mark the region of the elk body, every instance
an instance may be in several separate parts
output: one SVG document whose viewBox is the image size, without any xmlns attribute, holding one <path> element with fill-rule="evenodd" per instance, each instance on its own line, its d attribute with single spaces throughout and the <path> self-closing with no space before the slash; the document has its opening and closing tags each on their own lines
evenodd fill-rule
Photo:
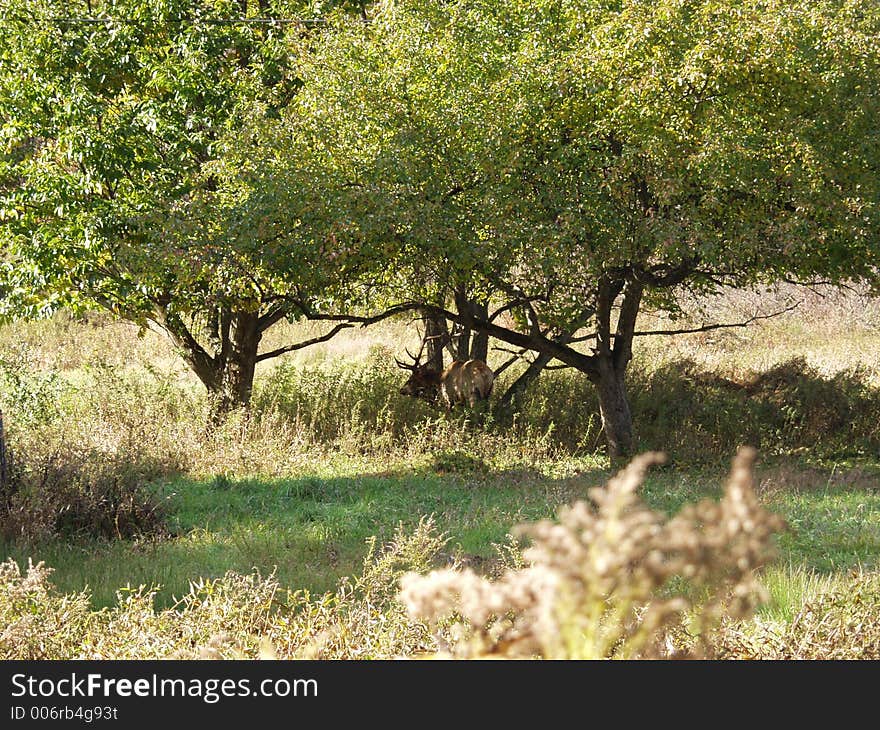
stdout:
<svg viewBox="0 0 880 730">
<path fill-rule="evenodd" d="M 478 402 L 489 399 L 494 381 L 494 372 L 481 360 L 454 361 L 441 373 L 429 364 L 420 364 L 421 351 L 418 356 L 413 356 L 414 363 L 410 365 L 397 360 L 398 366 L 411 372 L 410 378 L 399 392 L 404 395 L 420 398 L 432 404 L 442 402 L 449 411 L 456 404 L 467 404 L 473 408 Z"/>
</svg>

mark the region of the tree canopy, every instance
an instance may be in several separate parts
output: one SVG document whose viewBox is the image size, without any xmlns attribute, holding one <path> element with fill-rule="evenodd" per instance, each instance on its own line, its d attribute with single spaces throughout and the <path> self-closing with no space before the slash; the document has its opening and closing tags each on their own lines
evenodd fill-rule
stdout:
<svg viewBox="0 0 880 730">
<path fill-rule="evenodd" d="M 611 451 L 628 452 L 633 439 L 623 380 L 642 303 L 675 311 L 677 288 L 708 292 L 725 285 L 820 278 L 835 281 L 874 272 L 878 217 L 878 11 L 872 2 L 519 2 L 492 0 L 433 3 L 401 1 L 383 5 L 368 26 L 342 22 L 324 33 L 318 49 L 305 60 L 295 125 L 320 120 L 316 142 L 359 193 L 357 207 L 350 207 L 352 241 L 388 241 L 388 296 L 417 298 L 438 313 L 512 344 L 583 370 L 597 385 Z M 480 319 L 441 303 L 454 295 L 491 297 L 494 312 Z M 573 345 L 573 339 L 591 343 L 589 353 Z M 492 314 L 514 315 L 503 327 Z"/>
<path fill-rule="evenodd" d="M 307 24 L 248 22 L 262 18 L 269 6 L 219 0 L 83 2 L 77 7 L 54 0 L 11 0 L 4 5 L 0 74 L 0 205 L 4 306 L 6 312 L 37 313 L 62 304 L 70 306 L 98 304 L 125 318 L 167 333 L 204 384 L 217 395 L 220 412 L 248 400 L 262 332 L 281 319 L 298 315 L 287 294 L 326 291 L 342 272 L 333 262 L 280 226 L 258 185 L 272 169 L 282 115 L 302 86 L 295 72 L 296 55 L 311 33 Z M 299 184 L 300 197 L 285 196 L 285 215 L 307 220 L 319 202 L 309 196 L 305 176 L 295 177 L 287 166 L 286 182 Z M 270 9 L 288 19 L 306 11 L 304 4 L 288 3 Z"/>
<path fill-rule="evenodd" d="M 597 386 L 607 441 L 613 455 L 631 450 L 634 437 L 624 381 L 644 305 L 676 313 L 681 289 L 710 293 L 723 286 L 779 281 L 843 280 L 874 275 L 877 262 L 880 138 L 880 10 L 869 0 L 675 0 L 610 2 L 595 0 L 399 0 L 326 6 L 318 23 L 242 23 L 241 18 L 304 17 L 315 8 L 242 3 L 129 0 L 96 6 L 109 19 L 92 27 L 19 20 L 61 12 L 55 0 L 9 0 L 0 50 L 0 173 L 3 285 L 8 306 L 36 309 L 63 302 L 90 301 L 167 331 L 207 386 L 224 391 L 227 402 L 247 402 L 255 361 L 308 343 L 259 354 L 261 332 L 286 316 L 331 320 L 340 328 L 411 309 L 533 353 L 534 361 L 506 396 L 506 404 L 554 358 L 585 373 Z M 208 16 L 237 22 L 194 22 Z"/>
</svg>

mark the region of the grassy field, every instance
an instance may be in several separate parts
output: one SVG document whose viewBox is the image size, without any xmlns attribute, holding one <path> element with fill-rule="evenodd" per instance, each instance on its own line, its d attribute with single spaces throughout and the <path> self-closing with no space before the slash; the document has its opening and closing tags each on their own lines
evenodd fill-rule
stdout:
<svg viewBox="0 0 880 730">
<path fill-rule="evenodd" d="M 48 322 L 18 323 L 0 329 L 1 396 L 11 444 L 22 460 L 57 460 L 73 450 L 98 460 L 108 453 L 131 470 L 161 504 L 162 529 L 156 534 L 120 540 L 70 535 L 22 538 L 7 529 L 0 552 L 24 565 L 30 557 L 54 568 L 52 581 L 63 594 L 89 589 L 92 608 L 115 606 L 117 588 L 156 586 L 156 608 L 172 606 L 198 579 L 217 578 L 228 572 L 273 574 L 281 586 L 321 595 L 360 570 L 371 537 L 387 543 L 399 527 L 413 532 L 423 516 L 431 516 L 448 541 L 434 564 L 456 563 L 490 575 L 499 568 L 499 548 L 514 525 L 554 516 L 561 506 L 583 498 L 612 474 L 601 450 L 595 402 L 588 385 L 569 371 L 548 372 L 531 394 L 512 429 L 479 428 L 400 397 L 391 356 L 416 335 L 405 320 L 352 334 L 264 367 L 259 371 L 253 417 L 208 436 L 204 433 L 205 396 L 166 343 L 154 335 L 94 314 L 82 321 L 63 314 Z M 630 385 L 641 449 L 666 450 L 672 463 L 651 473 L 640 493 L 649 506 L 669 514 L 704 497 L 719 498 L 730 459 L 740 443 L 756 444 L 761 457 L 755 486 L 763 506 L 785 518 L 788 528 L 778 539 L 779 558 L 762 576 L 770 599 L 758 612 L 765 621 L 789 623 L 806 602 L 844 582 L 853 571 L 874 571 L 880 556 L 880 371 L 873 355 L 880 349 L 879 314 L 873 302 L 851 295 L 810 296 L 794 313 L 751 326 L 684 337 L 646 339 L 637 353 Z M 732 322 L 784 304 L 792 291 L 763 297 L 737 292 L 703 306 L 705 318 Z M 315 330 L 286 324 L 272 332 L 267 347 Z"/>
<path fill-rule="evenodd" d="M 275 570 L 281 584 L 318 593 L 333 589 L 339 578 L 356 573 L 364 556 L 367 537 L 388 540 L 398 522 L 412 530 L 421 515 L 433 515 L 439 528 L 450 537 L 449 551 L 471 565 L 488 568 L 497 555 L 493 545 L 503 543 L 512 525 L 553 516 L 559 506 L 586 497 L 588 489 L 601 483 L 609 473 L 585 462 L 566 464 L 573 476 L 556 478 L 529 471 L 512 470 L 495 474 L 439 474 L 429 469 L 364 473 L 364 464 L 326 461 L 316 465 L 314 475 L 275 479 L 248 479 L 240 481 L 177 479 L 156 487 L 168 504 L 174 538 L 156 541 L 60 542 L 31 546 L 6 544 L 4 552 L 23 562 L 30 556 L 55 568 L 54 583 L 66 593 L 90 587 L 96 607 L 113 605 L 117 588 L 127 585 L 159 585 L 159 605 L 170 605 L 188 590 L 190 580 L 199 577 L 220 577 L 229 569 L 244 573 L 256 569 L 267 575 Z M 765 467 L 761 474 L 763 503 L 784 517 L 790 529 L 779 538 L 780 566 L 771 570 L 775 593 L 767 611 L 789 614 L 798 607 L 798 582 L 809 584 L 810 574 L 833 575 L 860 567 L 875 567 L 880 559 L 880 476 L 864 473 L 856 484 L 841 483 L 831 473 L 814 469 L 796 470 L 788 462 L 784 468 Z M 685 469 L 651 475 L 642 496 L 652 507 L 673 513 L 684 504 L 706 496 L 718 496 L 723 471 Z"/>
</svg>

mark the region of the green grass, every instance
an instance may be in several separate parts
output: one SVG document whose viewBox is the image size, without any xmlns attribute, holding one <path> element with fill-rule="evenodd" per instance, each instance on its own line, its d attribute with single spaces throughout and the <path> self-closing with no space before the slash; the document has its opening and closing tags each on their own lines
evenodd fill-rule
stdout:
<svg viewBox="0 0 880 730">
<path fill-rule="evenodd" d="M 801 564 L 818 571 L 826 572 L 846 570 L 861 565 L 874 567 L 880 554 L 880 494 L 875 490 L 853 489 L 840 489 L 833 492 L 802 493 L 778 496 L 769 504 L 788 521 L 789 529 L 779 540 L 783 558 L 795 564 Z"/>
<path fill-rule="evenodd" d="M 283 585 L 319 591 L 332 589 L 340 577 L 358 572 L 367 537 L 389 538 L 398 522 L 414 526 L 421 515 L 435 515 L 440 528 L 449 534 L 451 549 L 486 556 L 492 554 L 492 543 L 502 541 L 512 524 L 553 514 L 558 494 L 551 484 L 537 484 L 532 476 L 475 478 L 419 472 L 389 475 L 365 475 L 341 471 L 336 475 L 309 476 L 292 479 L 230 481 L 224 478 L 198 481 L 185 478 L 160 487 L 172 514 L 169 526 L 177 536 L 167 541 L 136 543 L 129 542 L 65 544 L 55 543 L 35 547 L 7 546 L 5 551 L 20 560 L 29 555 L 55 567 L 54 581 L 64 592 L 90 586 L 96 605 L 112 605 L 116 588 L 126 584 L 162 584 L 161 598 L 167 602 L 187 589 L 190 579 L 222 575 L 226 570 L 276 572 Z"/>
<path fill-rule="evenodd" d="M 96 607 L 115 603 L 115 590 L 127 584 L 161 584 L 160 604 L 169 605 L 198 577 L 218 577 L 228 570 L 276 572 L 282 585 L 319 592 L 332 589 L 340 577 L 357 573 L 366 550 L 365 539 L 375 535 L 380 541 L 390 538 L 398 522 L 412 528 L 422 515 L 434 515 L 439 528 L 449 535 L 450 552 L 490 559 L 495 556 L 494 543 L 502 543 L 514 524 L 553 516 L 559 506 L 586 496 L 590 487 L 602 483 L 609 473 L 596 466 L 575 469 L 571 462 L 551 465 L 542 473 L 527 469 L 472 473 L 438 474 L 426 468 L 368 473 L 363 464 L 343 459 L 316 464 L 315 474 L 283 479 L 232 479 L 222 476 L 202 480 L 182 479 L 163 484 L 158 490 L 168 501 L 173 538 L 155 542 L 69 543 L 56 542 L 37 547 L 9 546 L 3 551 L 25 562 L 28 555 L 55 568 L 54 582 L 65 592 L 90 587 Z M 764 494 L 765 505 L 785 518 L 790 529 L 779 538 L 779 566 L 769 571 L 771 601 L 766 610 L 771 614 L 789 615 L 797 599 L 823 581 L 854 568 L 880 564 L 880 489 L 868 484 L 831 486 L 817 477 L 815 489 L 807 482 L 789 490 L 782 485 Z M 685 504 L 705 497 L 718 498 L 725 473 L 721 470 L 667 468 L 650 475 L 642 496 L 654 508 L 671 513 Z"/>
<path fill-rule="evenodd" d="M 789 563 L 772 566 L 765 570 L 762 579 L 762 584 L 767 592 L 767 602 L 758 609 L 758 614 L 763 620 L 787 625 L 794 619 L 799 609 L 806 603 L 815 599 L 820 595 L 845 585 L 845 572 L 821 572 L 799 565 Z"/>
</svg>

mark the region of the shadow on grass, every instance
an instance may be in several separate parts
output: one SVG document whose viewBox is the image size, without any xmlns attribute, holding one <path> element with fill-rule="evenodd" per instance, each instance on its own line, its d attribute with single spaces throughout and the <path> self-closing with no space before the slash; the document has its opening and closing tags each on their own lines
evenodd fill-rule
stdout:
<svg viewBox="0 0 880 730">
<path fill-rule="evenodd" d="M 55 541 L 35 546 L 5 545 L 4 553 L 26 563 L 28 556 L 55 568 L 54 583 L 65 592 L 90 587 L 96 607 L 114 604 L 116 589 L 125 585 L 162 585 L 158 598 L 165 607 L 187 590 L 189 581 L 198 577 L 217 577 L 226 572 L 275 571 L 283 585 L 320 592 L 333 588 L 342 576 L 358 573 L 365 554 L 367 538 L 374 536 L 381 542 L 390 539 L 398 523 L 414 526 L 422 515 L 434 515 L 439 529 L 449 535 L 451 550 L 471 555 L 492 554 L 492 542 L 502 542 L 513 524 L 552 515 L 557 505 L 574 497 L 574 484 L 541 481 L 539 473 L 524 471 L 515 475 L 438 474 L 429 469 L 323 478 L 216 480 L 176 480 L 160 488 L 167 501 L 173 538 L 159 541 L 67 542 Z"/>
<path fill-rule="evenodd" d="M 696 465 L 724 462 L 743 442 L 754 446 L 763 454 L 796 454 L 808 451 L 813 458 L 834 459 L 869 456 L 875 458 L 880 452 L 880 390 L 870 384 L 867 373 L 855 369 L 826 377 L 801 358 L 796 358 L 764 371 L 725 377 L 709 371 L 689 359 L 669 362 L 652 371 L 642 372 L 633 366 L 627 379 L 639 450 L 664 450 L 678 463 Z M 541 433 L 551 430 L 554 443 L 569 450 L 602 444 L 595 389 L 578 374 L 564 370 L 544 376 L 527 395 L 518 418 L 519 427 Z"/>
<path fill-rule="evenodd" d="M 422 515 L 434 515 L 438 528 L 449 536 L 449 555 L 461 555 L 468 563 L 489 569 L 495 545 L 504 542 L 512 525 L 554 516 L 559 506 L 586 497 L 590 488 L 604 482 L 608 475 L 603 470 L 589 470 L 563 478 L 548 478 L 535 471 L 437 473 L 430 467 L 419 470 L 339 476 L 265 480 L 178 480 L 161 488 L 169 503 L 175 537 L 164 541 L 53 543 L 30 547 L 7 545 L 3 551 L 21 561 L 31 557 L 55 568 L 54 582 L 65 593 L 89 586 L 96 606 L 113 605 L 118 587 L 160 584 L 159 605 L 168 607 L 197 577 L 217 577 L 229 570 L 246 573 L 256 569 L 265 574 L 275 571 L 282 585 L 319 592 L 332 589 L 342 576 L 358 574 L 369 537 L 376 536 L 380 542 L 390 539 L 398 522 L 413 527 Z M 772 467 L 759 474 L 759 492 L 769 508 L 784 516 L 791 529 L 779 538 L 781 562 L 819 571 L 835 571 L 880 563 L 880 492 L 877 481 L 830 479 L 820 470 L 806 469 L 796 488 L 786 488 Z M 723 472 L 670 469 L 652 473 L 643 487 L 643 497 L 653 508 L 672 513 L 688 502 L 721 496 Z M 794 474 L 798 465 L 786 466 Z"/>
</svg>

